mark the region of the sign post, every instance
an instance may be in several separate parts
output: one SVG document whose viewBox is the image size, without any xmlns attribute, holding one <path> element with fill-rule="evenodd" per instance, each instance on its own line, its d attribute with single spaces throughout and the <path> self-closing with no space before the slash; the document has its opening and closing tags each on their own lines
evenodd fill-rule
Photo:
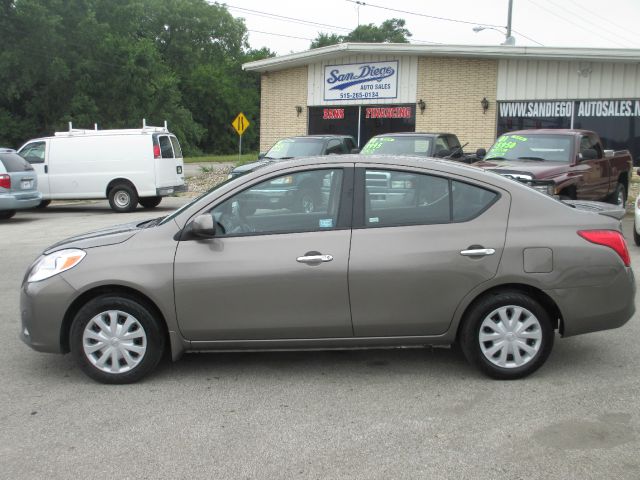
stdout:
<svg viewBox="0 0 640 480">
<path fill-rule="evenodd" d="M 238 162 L 241 158 L 242 144 L 242 136 L 246 129 L 250 126 L 250 123 L 241 111 L 232 122 L 233 127 L 239 135 L 239 155 Z"/>
</svg>

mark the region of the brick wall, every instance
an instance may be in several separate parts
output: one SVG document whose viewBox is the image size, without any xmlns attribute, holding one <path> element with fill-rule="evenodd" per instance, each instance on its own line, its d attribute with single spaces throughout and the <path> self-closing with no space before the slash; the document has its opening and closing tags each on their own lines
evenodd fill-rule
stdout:
<svg viewBox="0 0 640 480">
<path fill-rule="evenodd" d="M 307 134 L 307 100 L 308 70 L 305 66 L 286 70 L 263 73 L 261 79 L 261 104 L 260 127 L 260 151 L 264 152 L 278 140 L 287 136 Z M 302 112 L 298 115 L 295 106 L 302 106 Z"/>
<path fill-rule="evenodd" d="M 495 139 L 496 127 L 496 102 L 498 61 L 494 60 L 435 57 L 420 57 L 418 61 L 417 100 L 423 99 L 427 105 L 423 115 L 417 107 L 416 118 L 416 131 L 429 132 L 444 131 L 456 134 L 462 143 L 470 142 L 464 151 L 470 153 L 479 148 L 489 148 Z M 485 96 L 489 102 L 489 108 L 485 114 L 481 107 L 481 101 Z"/>
</svg>

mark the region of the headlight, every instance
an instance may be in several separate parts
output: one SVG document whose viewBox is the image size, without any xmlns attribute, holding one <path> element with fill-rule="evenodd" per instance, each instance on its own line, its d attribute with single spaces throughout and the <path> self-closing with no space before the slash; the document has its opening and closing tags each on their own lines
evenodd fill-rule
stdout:
<svg viewBox="0 0 640 480">
<path fill-rule="evenodd" d="M 72 268 L 81 262 L 86 255 L 85 251 L 78 249 L 65 249 L 46 255 L 37 261 L 30 271 L 27 282 L 37 282 L 51 277 Z"/>
<path fill-rule="evenodd" d="M 555 195 L 555 184 L 550 183 L 548 184 L 535 184 L 531 187 L 540 192 L 548 195 L 551 196 Z"/>
</svg>

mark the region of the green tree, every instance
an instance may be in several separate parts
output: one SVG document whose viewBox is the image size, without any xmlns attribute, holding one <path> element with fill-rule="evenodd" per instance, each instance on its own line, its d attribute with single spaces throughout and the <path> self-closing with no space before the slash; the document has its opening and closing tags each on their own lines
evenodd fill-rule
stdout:
<svg viewBox="0 0 640 480">
<path fill-rule="evenodd" d="M 379 26 L 372 24 L 360 25 L 348 34 L 343 36 L 334 34 L 319 33 L 317 37 L 313 40 L 310 49 L 348 42 L 379 43 L 409 43 L 408 37 L 412 36 L 409 30 L 405 28 L 405 20 L 393 18 L 386 20 Z"/>
<path fill-rule="evenodd" d="M 0 0 L 0 111 L 0 146 L 18 146 L 27 139 L 65 129 L 68 120 L 78 127 L 123 128 L 139 126 L 143 117 L 150 124 L 160 124 L 166 119 L 172 131 L 178 135 L 186 153 L 205 152 L 233 152 L 237 147 L 237 138 L 229 124 L 239 111 L 244 111 L 253 124 L 243 139 L 248 148 L 257 148 L 259 101 L 259 76 L 240 69 L 243 62 L 272 55 L 268 50 L 254 51 L 249 49 L 246 28 L 242 20 L 233 18 L 224 5 L 210 4 L 202 0 L 15 0 Z"/>
</svg>

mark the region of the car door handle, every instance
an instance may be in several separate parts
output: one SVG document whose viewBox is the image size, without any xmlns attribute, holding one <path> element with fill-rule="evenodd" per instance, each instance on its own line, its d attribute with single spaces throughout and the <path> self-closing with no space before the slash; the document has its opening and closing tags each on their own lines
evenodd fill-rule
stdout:
<svg viewBox="0 0 640 480">
<path fill-rule="evenodd" d="M 325 255 L 319 254 L 321 255 L 308 255 L 297 257 L 297 262 L 302 263 L 314 263 L 329 262 L 333 260 L 333 255 Z"/>
<path fill-rule="evenodd" d="M 495 249 L 491 248 L 478 248 L 476 249 L 472 249 L 464 250 L 460 251 L 460 254 L 464 256 L 483 256 L 492 255 L 495 253 Z"/>
</svg>

